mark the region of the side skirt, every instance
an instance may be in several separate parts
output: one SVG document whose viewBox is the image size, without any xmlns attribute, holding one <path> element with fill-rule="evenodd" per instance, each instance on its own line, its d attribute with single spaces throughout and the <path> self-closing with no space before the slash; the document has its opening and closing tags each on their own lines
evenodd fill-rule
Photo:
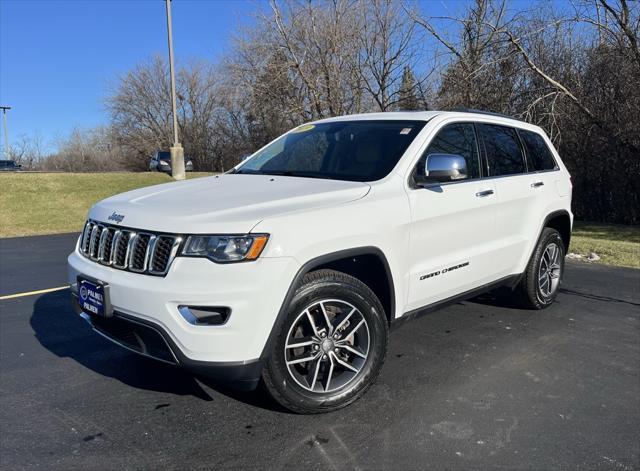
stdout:
<svg viewBox="0 0 640 471">
<path fill-rule="evenodd" d="M 406 313 L 401 317 L 395 319 L 391 324 L 392 331 L 403 325 L 407 321 L 412 320 L 447 306 L 453 304 L 469 299 L 501 287 L 506 286 L 513 289 L 517 286 L 523 274 L 516 274 L 507 276 L 495 281 L 451 297 L 413 310 Z"/>
</svg>

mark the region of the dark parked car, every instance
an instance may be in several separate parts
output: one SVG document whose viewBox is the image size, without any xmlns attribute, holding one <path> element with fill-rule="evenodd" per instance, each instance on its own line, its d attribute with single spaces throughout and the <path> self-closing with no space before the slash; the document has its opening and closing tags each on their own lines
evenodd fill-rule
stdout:
<svg viewBox="0 0 640 471">
<path fill-rule="evenodd" d="M 171 173 L 171 155 L 169 151 L 156 151 L 150 162 L 149 167 L 149 171 L 159 171 L 167 173 Z M 185 171 L 189 172 L 193 170 L 193 164 L 190 158 L 185 156 Z"/>
<path fill-rule="evenodd" d="M 16 171 L 21 170 L 22 166 L 22 165 L 17 164 L 14 160 L 0 160 L 0 171 Z"/>
</svg>

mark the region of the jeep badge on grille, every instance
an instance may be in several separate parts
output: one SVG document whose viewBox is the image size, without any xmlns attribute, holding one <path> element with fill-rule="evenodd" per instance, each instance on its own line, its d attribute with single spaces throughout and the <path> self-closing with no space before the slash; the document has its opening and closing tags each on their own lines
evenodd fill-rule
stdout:
<svg viewBox="0 0 640 471">
<path fill-rule="evenodd" d="M 118 223 L 122 222 L 125 216 L 117 213 L 115 212 L 113 212 L 108 218 L 108 220 L 110 220 L 114 221 Z"/>
</svg>

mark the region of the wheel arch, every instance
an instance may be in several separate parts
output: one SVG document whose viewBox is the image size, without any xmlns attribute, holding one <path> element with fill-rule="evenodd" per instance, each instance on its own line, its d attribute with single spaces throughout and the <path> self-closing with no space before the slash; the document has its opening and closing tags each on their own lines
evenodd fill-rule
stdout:
<svg viewBox="0 0 640 471">
<path fill-rule="evenodd" d="M 385 310 L 386 317 L 389 324 L 395 317 L 395 288 L 390 267 L 385 254 L 378 248 L 373 245 L 342 250 L 319 256 L 312 259 L 303 264 L 294 277 L 285 296 L 262 352 L 261 358 L 268 357 L 271 348 L 286 317 L 288 307 L 303 277 L 308 273 L 321 269 L 332 269 L 349 274 L 361 280 L 378 296 Z M 370 268 L 372 264 L 377 264 L 377 270 L 366 271 L 362 268 Z M 384 278 L 379 278 L 381 273 Z M 351 269 L 347 268 L 352 265 Z"/>
<path fill-rule="evenodd" d="M 562 238 L 565 251 L 565 254 L 568 253 L 571 237 L 572 228 L 571 223 L 571 218 L 568 211 L 564 210 L 558 210 L 552 212 L 546 216 L 540 230 L 538 240 L 542 234 L 542 230 L 546 227 L 552 228 L 558 231 Z"/>
<path fill-rule="evenodd" d="M 565 256 L 568 252 L 571 238 L 571 230 L 572 230 L 570 213 L 565 209 L 553 211 L 547 214 L 543 220 L 539 228 L 538 235 L 528 254 L 527 258 L 523 261 L 524 265 L 523 271 L 518 274 L 508 286 L 512 289 L 516 288 L 522 279 L 529 263 L 534 254 L 542 236 L 543 231 L 547 227 L 555 229 L 560 233 L 565 251 Z"/>
</svg>

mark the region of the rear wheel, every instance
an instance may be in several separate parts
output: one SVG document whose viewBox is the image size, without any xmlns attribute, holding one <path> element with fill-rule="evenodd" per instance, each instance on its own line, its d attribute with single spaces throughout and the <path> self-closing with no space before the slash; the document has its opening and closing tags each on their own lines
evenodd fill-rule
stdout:
<svg viewBox="0 0 640 471">
<path fill-rule="evenodd" d="M 533 309 L 543 309 L 551 305 L 557 296 L 564 268 L 564 260 L 565 252 L 562 238 L 557 230 L 545 227 L 517 290 L 519 302 L 525 307 Z"/>
<path fill-rule="evenodd" d="M 306 275 L 291 301 L 286 319 L 276 340 L 263 374 L 264 383 L 274 398 L 287 409 L 300 413 L 321 413 L 344 407 L 359 398 L 373 382 L 380 371 L 386 352 L 388 328 L 383 309 L 375 294 L 361 281 L 343 273 L 330 270 L 320 270 Z"/>
</svg>

